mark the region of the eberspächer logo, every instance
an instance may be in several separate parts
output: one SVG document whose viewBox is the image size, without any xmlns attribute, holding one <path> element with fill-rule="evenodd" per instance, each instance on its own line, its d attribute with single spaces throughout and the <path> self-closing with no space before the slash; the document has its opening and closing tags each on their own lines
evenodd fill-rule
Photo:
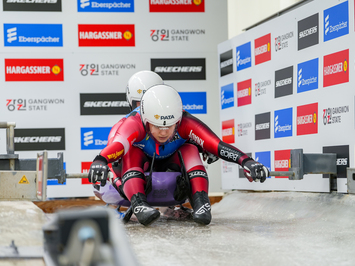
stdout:
<svg viewBox="0 0 355 266">
<path fill-rule="evenodd" d="M 97 149 L 101 150 L 101 149 L 105 148 L 108 142 L 108 136 L 111 129 L 110 127 L 104 127 L 100 128 L 81 128 L 81 150 L 90 150 Z"/>
<path fill-rule="evenodd" d="M 234 87 L 233 83 L 226 85 L 221 87 L 221 110 L 232 107 L 234 106 Z"/>
<path fill-rule="evenodd" d="M 237 71 L 238 71 L 251 67 L 252 63 L 251 56 L 251 42 L 248 42 L 236 48 L 236 57 Z"/>
<path fill-rule="evenodd" d="M 328 9 L 324 10 L 324 42 L 334 39 L 347 34 L 349 33 L 349 20 L 348 1 L 346 1 L 342 3 Z"/>
<path fill-rule="evenodd" d="M 318 89 L 318 77 L 319 67 L 318 58 L 316 58 L 311 60 L 298 64 L 298 68 L 297 71 L 298 75 L 297 80 L 297 93 L 299 93 L 311 90 Z"/>
<path fill-rule="evenodd" d="M 274 138 L 279 138 L 292 136 L 292 118 L 293 110 L 292 108 L 289 108 L 281 110 L 276 110 L 274 116 Z"/>
<path fill-rule="evenodd" d="M 183 105 L 183 109 L 193 114 L 205 114 L 207 113 L 206 92 L 178 92 L 181 97 Z"/>
<path fill-rule="evenodd" d="M 77 0 L 78 10 L 78 12 L 134 12 L 134 0 L 119 0 L 121 1 L 113 0 Z"/>
</svg>

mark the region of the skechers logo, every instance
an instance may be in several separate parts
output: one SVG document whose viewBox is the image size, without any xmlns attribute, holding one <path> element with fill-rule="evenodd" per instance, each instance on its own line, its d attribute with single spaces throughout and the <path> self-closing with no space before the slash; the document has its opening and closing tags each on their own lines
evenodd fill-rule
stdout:
<svg viewBox="0 0 355 266">
<path fill-rule="evenodd" d="M 10 44 L 12 41 L 16 41 L 17 39 L 17 28 L 15 27 L 13 28 L 11 28 L 7 29 L 7 40 Z"/>
<path fill-rule="evenodd" d="M 89 107 L 129 107 L 129 104 L 125 101 L 87 101 L 84 103 L 84 107 L 88 108 Z"/>
<path fill-rule="evenodd" d="M 84 145 L 87 146 L 93 143 L 93 131 L 89 131 L 83 134 L 84 136 Z"/>
<path fill-rule="evenodd" d="M 196 214 L 202 214 L 212 209 L 211 208 L 211 207 L 209 203 L 205 203 L 204 205 L 200 207 L 198 211 L 197 210 Z"/>
<path fill-rule="evenodd" d="M 15 137 L 14 139 L 14 143 L 44 143 L 57 142 L 61 142 L 62 137 L 60 136 L 32 136 L 30 137 Z"/>
</svg>

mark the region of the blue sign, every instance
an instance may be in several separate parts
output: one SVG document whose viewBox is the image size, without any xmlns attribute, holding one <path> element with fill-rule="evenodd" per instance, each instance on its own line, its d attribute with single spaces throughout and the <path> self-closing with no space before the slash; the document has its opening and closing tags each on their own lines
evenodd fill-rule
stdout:
<svg viewBox="0 0 355 266">
<path fill-rule="evenodd" d="M 271 152 L 269 151 L 266 151 L 262 152 L 255 152 L 255 161 L 262 163 L 263 165 L 267 167 L 270 172 L 271 170 Z M 269 176 L 268 178 L 270 178 Z"/>
<path fill-rule="evenodd" d="M 234 87 L 233 83 L 226 85 L 222 87 L 221 88 L 221 109 L 224 109 L 229 108 L 234 106 Z"/>
<path fill-rule="evenodd" d="M 63 43 L 62 24 L 4 24 L 4 46 L 15 46 L 19 47 L 28 46 L 37 46 L 44 47 L 42 46 L 57 47 L 63 47 Z"/>
<path fill-rule="evenodd" d="M 347 34 L 349 33 L 349 18 L 348 5 L 348 1 L 346 1 L 342 3 L 325 10 L 324 11 L 324 42 L 328 41 Z"/>
<path fill-rule="evenodd" d="M 292 117 L 293 109 L 291 108 L 286 108 L 288 109 L 277 110 L 275 111 L 274 118 L 274 138 L 279 138 L 292 136 Z"/>
<path fill-rule="evenodd" d="M 108 142 L 108 136 L 111 129 L 110 127 L 106 127 L 102 128 L 81 128 L 81 150 L 86 150 L 101 149 L 105 148 Z"/>
<path fill-rule="evenodd" d="M 297 93 L 299 93 L 311 90 L 318 89 L 319 71 L 319 62 L 318 58 L 317 58 L 298 64 L 297 73 Z"/>
<path fill-rule="evenodd" d="M 47 179 L 47 185 L 66 185 L 66 180 L 63 184 L 59 183 L 57 179 Z M 63 168 L 65 171 L 66 167 L 66 162 L 63 162 Z"/>
<path fill-rule="evenodd" d="M 182 99 L 183 109 L 192 114 L 205 114 L 207 113 L 206 92 L 179 92 L 181 99 Z"/>
<path fill-rule="evenodd" d="M 119 0 L 121 1 L 113 0 L 77 0 L 78 8 L 78 12 L 134 12 L 134 0 Z"/>
<path fill-rule="evenodd" d="M 251 67 L 251 46 L 251 42 L 249 42 L 237 47 L 236 48 L 236 57 L 237 71 L 238 71 Z"/>
</svg>

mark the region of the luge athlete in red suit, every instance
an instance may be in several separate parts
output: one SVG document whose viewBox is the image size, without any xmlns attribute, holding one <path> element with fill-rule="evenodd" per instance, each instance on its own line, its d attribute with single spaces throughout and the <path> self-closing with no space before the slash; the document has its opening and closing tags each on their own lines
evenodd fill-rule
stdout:
<svg viewBox="0 0 355 266">
<path fill-rule="evenodd" d="M 90 168 L 88 176 L 90 182 L 95 182 L 107 179 L 108 168 L 107 164 L 122 157 L 122 178 L 119 189 L 130 201 L 138 221 L 144 225 L 149 225 L 160 217 L 160 212 L 148 204 L 145 193 L 146 182 L 144 173 L 148 168 L 154 154 L 157 161 L 158 169 L 162 171 L 175 168 L 176 166 L 181 167 L 177 152 L 179 149 L 184 160 L 191 188 L 190 195 L 194 221 L 207 226 L 211 221 L 210 202 L 208 196 L 208 176 L 201 160 L 197 146 L 186 142 L 191 140 L 203 149 L 224 160 L 236 163 L 242 166 L 249 181 L 259 181 L 264 182 L 269 175 L 268 169 L 263 165 L 257 162 L 235 147 L 224 142 L 201 121 L 187 112 L 183 111 L 181 99 L 177 91 L 168 85 L 157 85 L 148 89 L 142 98 L 139 110 L 133 111 L 120 127 L 116 134 L 112 143 L 103 149 L 93 162 Z"/>
</svg>

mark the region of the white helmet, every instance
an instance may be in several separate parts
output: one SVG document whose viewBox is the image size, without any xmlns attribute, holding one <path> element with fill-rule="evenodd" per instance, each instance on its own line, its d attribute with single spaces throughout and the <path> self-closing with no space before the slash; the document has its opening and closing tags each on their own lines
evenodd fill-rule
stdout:
<svg viewBox="0 0 355 266">
<path fill-rule="evenodd" d="M 136 73 L 130 77 L 126 89 L 126 97 L 129 104 L 131 108 L 132 109 L 136 108 L 136 103 L 140 101 L 143 94 L 152 86 L 160 84 L 163 84 L 163 81 L 161 77 L 157 74 L 155 72 L 149 71 L 144 70 Z"/>
<path fill-rule="evenodd" d="M 141 100 L 140 110 L 141 112 L 141 118 L 144 126 L 147 132 L 150 133 L 149 127 L 148 123 L 149 123 L 158 127 L 168 127 L 174 125 L 176 125 L 175 131 L 180 124 L 183 110 L 181 98 L 179 94 L 175 89 L 170 86 L 166 85 L 155 85 L 147 90 L 143 96 Z"/>
</svg>

